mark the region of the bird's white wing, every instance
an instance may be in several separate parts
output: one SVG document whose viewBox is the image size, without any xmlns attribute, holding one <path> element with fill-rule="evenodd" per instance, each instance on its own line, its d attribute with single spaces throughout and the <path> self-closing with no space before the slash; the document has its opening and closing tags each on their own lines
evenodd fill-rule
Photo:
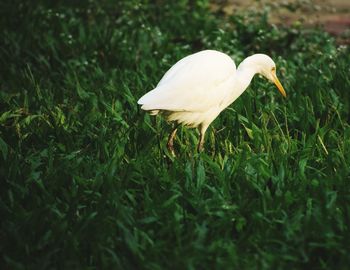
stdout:
<svg viewBox="0 0 350 270">
<path fill-rule="evenodd" d="M 148 110 L 190 111 L 204 111 L 215 105 L 223 98 L 225 94 L 220 86 L 226 82 L 234 76 L 236 71 L 236 67 L 234 61 L 227 55 L 218 51 L 206 50 L 188 56 L 182 59 L 169 69 L 158 84 L 156 88 L 152 90 L 139 99 L 138 104 L 143 105 L 141 109 Z"/>
</svg>

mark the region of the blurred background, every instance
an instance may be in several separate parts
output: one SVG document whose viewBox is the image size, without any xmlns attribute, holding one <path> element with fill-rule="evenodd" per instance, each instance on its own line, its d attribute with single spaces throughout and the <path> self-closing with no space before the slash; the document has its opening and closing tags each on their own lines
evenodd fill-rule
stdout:
<svg viewBox="0 0 350 270">
<path fill-rule="evenodd" d="M 253 12 L 256 10 L 266 10 L 270 11 L 269 20 L 271 23 L 288 25 L 295 24 L 302 24 L 311 27 L 322 27 L 328 32 L 336 36 L 339 43 L 350 44 L 350 1 L 346 0 L 278 0 L 274 1 L 262 0 L 257 1 L 255 0 L 212 0 L 211 5 L 212 11 L 221 12 L 226 15 L 231 15 L 238 12 Z"/>
</svg>

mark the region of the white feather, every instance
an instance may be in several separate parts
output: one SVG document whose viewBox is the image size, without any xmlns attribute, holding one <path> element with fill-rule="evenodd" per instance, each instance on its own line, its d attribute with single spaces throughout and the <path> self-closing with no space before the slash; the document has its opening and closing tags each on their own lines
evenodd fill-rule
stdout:
<svg viewBox="0 0 350 270">
<path fill-rule="evenodd" d="M 193 112 L 201 112 L 206 111 L 210 107 L 217 104 L 217 100 L 221 98 L 223 99 L 227 93 L 225 92 L 226 88 L 222 86 L 229 80 L 233 78 L 236 71 L 236 67 L 234 61 L 227 55 L 218 51 L 206 50 L 187 56 L 179 61 L 167 71 L 158 84 L 156 88 L 152 90 L 139 99 L 138 104 L 143 105 L 142 109 L 151 111 L 158 110 Z"/>
</svg>

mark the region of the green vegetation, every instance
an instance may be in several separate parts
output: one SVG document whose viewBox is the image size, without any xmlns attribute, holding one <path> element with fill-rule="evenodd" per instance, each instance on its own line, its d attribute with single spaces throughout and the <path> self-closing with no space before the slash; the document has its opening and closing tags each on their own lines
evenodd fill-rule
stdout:
<svg viewBox="0 0 350 270">
<path fill-rule="evenodd" d="M 0 75 L 0 207 L 1 213 L 0 250 L 0 269 L 305 269 L 348 269 L 350 262 L 350 91 L 349 48 L 335 44 L 334 39 L 320 30 L 305 30 L 302 26 L 276 27 L 267 22 L 267 13 L 259 12 L 227 18 L 209 11 L 207 1 L 96 1 L 62 1 L 60 5 L 50 1 L 16 1 L 1 4 Z M 273 85 L 256 76 L 250 88 L 229 108 L 223 112 L 208 130 L 204 153 L 196 154 L 197 131 L 180 128 L 175 145 L 178 156 L 175 160 L 167 153 L 166 142 L 171 126 L 162 119 L 148 116 L 136 105 L 137 99 L 155 86 L 165 71 L 180 58 L 204 48 L 216 49 L 230 54 L 237 63 L 252 53 L 263 52 L 272 56 L 277 64 L 278 74 L 288 94 L 284 100 Z"/>
</svg>

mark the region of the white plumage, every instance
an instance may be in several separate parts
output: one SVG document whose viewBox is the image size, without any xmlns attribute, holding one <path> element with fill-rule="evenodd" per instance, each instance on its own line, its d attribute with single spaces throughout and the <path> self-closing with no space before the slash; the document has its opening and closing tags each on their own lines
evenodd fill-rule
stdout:
<svg viewBox="0 0 350 270">
<path fill-rule="evenodd" d="M 148 111 L 153 115 L 160 113 L 165 116 L 168 121 L 174 121 L 190 127 L 199 127 L 200 135 L 200 140 L 198 146 L 199 151 L 203 148 L 204 136 L 206 130 L 210 124 L 219 114 L 223 110 L 238 98 L 248 86 L 255 73 L 259 73 L 275 83 L 280 91 L 285 97 L 285 92 L 276 75 L 276 69 L 275 64 L 269 56 L 262 54 L 256 54 L 245 59 L 239 66 L 237 70 L 234 61 L 227 55 L 221 52 L 210 50 L 205 50 L 188 56 L 180 60 L 168 70 L 158 84 L 156 88 L 147 93 L 138 100 L 138 104 L 142 105 L 142 109 Z M 173 142 L 176 132 L 176 127 L 171 134 L 168 141 L 168 148 L 174 154 Z"/>
</svg>

